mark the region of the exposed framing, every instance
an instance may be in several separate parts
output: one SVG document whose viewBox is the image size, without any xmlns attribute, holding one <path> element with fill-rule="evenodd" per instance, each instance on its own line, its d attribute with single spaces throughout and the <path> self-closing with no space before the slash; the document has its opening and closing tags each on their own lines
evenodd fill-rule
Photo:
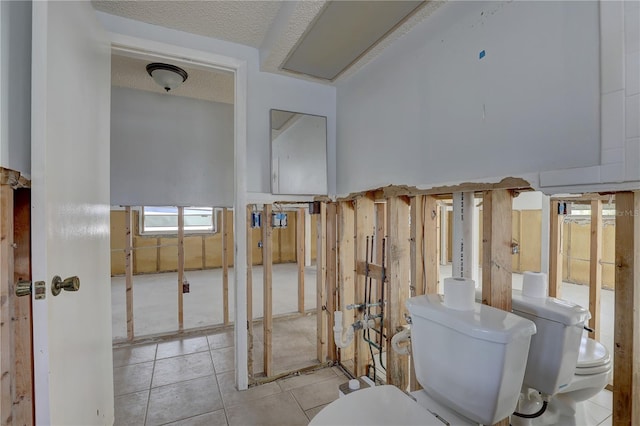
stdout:
<svg viewBox="0 0 640 426">
<path fill-rule="evenodd" d="M 406 323 L 404 315 L 406 311 L 404 303 L 410 295 L 411 277 L 410 238 L 410 227 L 408 222 L 410 211 L 409 200 L 405 197 L 392 197 L 387 200 L 387 221 L 388 241 L 386 246 L 387 252 L 387 272 L 390 284 L 385 287 L 387 304 L 385 309 L 387 361 L 387 384 L 392 384 L 405 391 L 409 383 L 409 364 L 407 355 L 400 355 L 391 349 L 391 339 L 396 332 L 401 331 Z"/>
<path fill-rule="evenodd" d="M 317 308 L 317 359 L 322 362 L 327 359 L 328 341 L 327 342 L 328 324 L 328 320 L 326 312 L 327 300 L 327 292 L 326 288 L 327 276 L 327 233 L 327 207 L 324 202 L 320 204 L 320 210 L 319 217 L 316 223 L 317 229 L 317 238 L 316 242 L 317 246 L 316 255 L 317 269 L 316 282 L 317 298 L 316 302 Z M 329 299 L 333 300 L 333 296 Z"/>
<path fill-rule="evenodd" d="M 230 233 L 228 217 L 228 208 L 222 208 L 222 218 L 221 222 L 222 228 L 222 273 L 223 307 L 223 323 L 228 326 L 229 322 L 229 282 L 228 278 L 229 262 L 229 249 L 233 243 L 230 239 L 231 234 Z M 203 265 L 206 263 L 203 254 Z"/>
<path fill-rule="evenodd" d="M 296 257 L 298 272 L 298 313 L 304 313 L 305 309 L 304 304 L 305 300 L 305 274 L 305 221 L 306 209 L 302 208 L 299 208 L 296 213 Z"/>
<path fill-rule="evenodd" d="M 264 364 L 264 372 L 267 377 L 273 376 L 272 336 L 273 330 L 273 321 L 272 280 L 272 242 L 273 230 L 271 220 L 271 205 L 266 203 L 263 207 L 262 230 L 262 242 L 263 290 L 263 330 L 264 352 L 263 356 Z"/>
<path fill-rule="evenodd" d="M 254 334 L 253 329 L 253 299 L 252 276 L 252 265 L 253 261 L 252 254 L 252 245 L 253 245 L 251 229 L 252 221 L 253 205 L 247 205 L 246 208 L 246 260 L 246 293 L 247 297 L 246 301 L 247 321 L 247 332 L 248 336 L 247 355 L 247 367 L 249 378 L 254 379 L 253 352 L 253 338 Z"/>
<path fill-rule="evenodd" d="M 562 266 L 562 232 L 563 216 L 559 214 L 559 201 L 552 199 L 550 209 L 550 228 L 549 251 L 549 270 L 548 281 L 549 289 L 548 293 L 550 297 L 561 298 L 561 293 L 562 277 L 563 273 Z"/>
<path fill-rule="evenodd" d="M 601 300 L 602 276 L 602 267 L 601 263 L 602 257 L 603 229 L 602 204 L 602 200 L 591 200 L 591 222 L 590 226 L 591 230 L 590 243 L 590 261 L 589 266 L 590 270 L 589 289 L 589 311 L 591 315 L 589 322 L 589 326 L 593 331 L 589 333 L 589 337 L 599 341 L 600 339 L 600 322 Z"/>
<path fill-rule="evenodd" d="M 327 359 L 334 362 L 338 360 L 337 348 L 335 344 L 334 334 L 331 332 L 332 328 L 330 324 L 333 319 L 334 313 L 336 309 L 338 293 L 337 276 L 337 253 L 338 249 L 337 232 L 337 206 L 335 202 L 327 204 L 324 212 L 325 218 L 326 239 L 324 248 L 326 273 L 325 280 L 324 300 L 326 304 L 326 310 L 324 310 L 324 305 L 322 305 L 323 315 L 330 323 L 324 323 L 322 332 L 326 334 L 325 344 L 329 347 L 324 349 L 327 358 L 321 358 L 321 361 Z M 326 204 L 322 203 L 323 207 Z"/>
<path fill-rule="evenodd" d="M 639 192 L 618 192 L 616 198 L 615 265 L 616 263 L 615 282 L 614 359 L 613 419 L 614 425 L 631 425 L 640 424 L 640 278 L 638 268 L 640 264 L 640 196 Z"/>
<path fill-rule="evenodd" d="M 7 425 L 13 423 L 13 393 L 15 385 L 15 339 L 12 319 L 14 308 L 14 302 L 16 298 L 13 294 L 14 260 L 13 245 L 14 241 L 13 234 L 14 225 L 13 220 L 13 210 L 14 198 L 13 189 L 8 185 L 1 184 L 0 189 L 0 424 Z"/>
<path fill-rule="evenodd" d="M 366 247 L 371 244 L 367 241 L 368 236 L 372 238 L 375 232 L 375 206 L 372 198 L 366 196 L 355 199 L 355 233 L 354 256 L 355 262 L 370 261 L 366 257 L 368 252 L 371 257 L 371 247 Z M 369 349 L 369 345 L 364 339 L 363 333 L 357 333 L 355 340 L 354 369 L 357 377 L 367 374 L 367 367 L 369 366 L 371 357 Z M 365 289 L 367 277 L 358 273 L 355 277 L 355 287 L 354 291 L 355 303 L 363 303 L 365 300 Z"/>
<path fill-rule="evenodd" d="M 337 232 L 337 241 L 338 303 L 336 304 L 337 310 L 343 311 L 343 328 L 347 328 L 355 321 L 355 310 L 352 309 L 348 310 L 347 305 L 354 303 L 355 293 L 355 262 L 354 258 L 355 252 L 355 243 L 354 239 L 355 229 L 355 211 L 352 201 L 342 201 L 337 203 L 337 219 L 338 223 Z M 354 357 L 355 353 L 354 344 L 339 351 L 341 363 L 354 362 L 353 368 L 355 368 L 355 361 Z M 355 374 L 355 370 L 351 372 Z"/>
<path fill-rule="evenodd" d="M 181 333 L 184 329 L 184 314 L 183 297 L 184 275 L 184 266 L 185 262 L 184 251 L 184 207 L 178 206 L 178 232 L 177 236 L 178 240 L 177 244 L 178 256 L 178 260 L 177 265 L 178 269 L 177 273 L 178 277 L 178 295 L 177 299 L 178 301 L 178 329 Z"/>
<path fill-rule="evenodd" d="M 32 297 L 17 297 L 15 293 L 15 282 L 31 280 L 31 214 L 30 193 L 29 182 L 18 173 L 4 168 L 0 168 L 0 424 L 33 424 L 35 418 L 32 331 Z"/>
<path fill-rule="evenodd" d="M 502 189 L 501 190 L 485 191 L 483 195 L 483 257 L 482 262 L 483 268 L 482 272 L 483 276 L 482 303 L 510 312 L 512 296 L 512 261 L 511 257 L 512 227 L 512 195 L 510 191 Z"/>
<path fill-rule="evenodd" d="M 134 337 L 134 323 L 133 300 L 133 228 L 131 207 L 126 205 L 125 210 L 125 276 L 126 298 L 126 317 L 127 339 L 129 341 L 133 341 Z"/>
</svg>

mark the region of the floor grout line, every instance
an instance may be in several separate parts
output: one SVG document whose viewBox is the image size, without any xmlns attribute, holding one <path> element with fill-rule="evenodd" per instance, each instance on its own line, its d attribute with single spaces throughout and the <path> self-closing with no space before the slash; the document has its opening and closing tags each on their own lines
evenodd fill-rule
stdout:
<svg viewBox="0 0 640 426">
<path fill-rule="evenodd" d="M 154 374 L 155 374 L 155 366 L 157 353 L 158 349 L 158 345 L 156 344 L 153 363 L 151 378 L 149 385 L 147 400 L 147 402 L 143 424 L 146 426 L 147 422 L 148 415 L 150 403 L 151 392 Z"/>
</svg>

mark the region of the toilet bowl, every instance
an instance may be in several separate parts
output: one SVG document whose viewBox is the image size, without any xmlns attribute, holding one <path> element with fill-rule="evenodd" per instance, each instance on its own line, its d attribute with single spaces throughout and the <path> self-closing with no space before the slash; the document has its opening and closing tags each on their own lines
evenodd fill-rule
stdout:
<svg viewBox="0 0 640 426">
<path fill-rule="evenodd" d="M 612 369 L 611 357 L 606 347 L 600 343 L 588 337 L 586 333 L 582 337 L 578 359 L 574 374 L 569 384 L 561 389 L 550 401 L 550 407 L 552 411 L 556 411 L 563 416 L 571 416 L 575 415 L 577 403 L 588 400 L 602 391 L 610 380 Z"/>
</svg>

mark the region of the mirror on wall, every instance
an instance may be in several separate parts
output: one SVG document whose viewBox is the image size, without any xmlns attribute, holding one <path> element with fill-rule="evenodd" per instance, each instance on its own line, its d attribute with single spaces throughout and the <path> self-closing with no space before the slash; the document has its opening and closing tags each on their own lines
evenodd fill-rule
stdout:
<svg viewBox="0 0 640 426">
<path fill-rule="evenodd" d="M 280 110 L 272 109 L 270 118 L 271 126 L 271 188 L 273 194 L 308 195 L 324 195 L 328 194 L 327 183 L 327 158 L 326 117 Z"/>
</svg>

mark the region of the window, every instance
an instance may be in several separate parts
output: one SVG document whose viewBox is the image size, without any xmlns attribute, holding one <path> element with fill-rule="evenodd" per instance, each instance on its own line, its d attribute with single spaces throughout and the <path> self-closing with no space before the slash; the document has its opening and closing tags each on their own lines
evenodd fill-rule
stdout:
<svg viewBox="0 0 640 426">
<path fill-rule="evenodd" d="M 178 231 L 178 207 L 154 207 L 146 206 L 142 207 L 141 222 L 141 226 L 142 234 L 176 234 Z M 213 233 L 217 232 L 217 209 L 209 207 L 184 207 L 184 229 L 185 233 Z"/>
</svg>

